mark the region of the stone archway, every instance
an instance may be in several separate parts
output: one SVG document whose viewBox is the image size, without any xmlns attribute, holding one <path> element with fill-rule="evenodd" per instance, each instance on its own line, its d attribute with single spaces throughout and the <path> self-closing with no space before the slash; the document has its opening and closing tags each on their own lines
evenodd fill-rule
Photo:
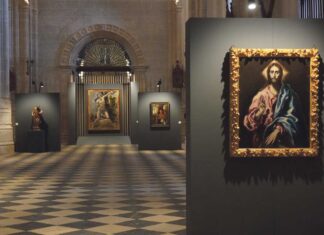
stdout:
<svg viewBox="0 0 324 235">
<path fill-rule="evenodd" d="M 145 66 L 145 61 L 144 56 L 139 46 L 134 37 L 124 30 L 116 26 L 107 24 L 96 24 L 81 29 L 71 35 L 65 42 L 62 47 L 58 62 L 59 66 L 73 66 L 75 57 L 77 52 L 86 44 L 91 40 L 101 37 L 108 37 L 114 39 L 119 42 L 123 45 L 130 55 L 133 62 L 134 66 Z"/>
<path fill-rule="evenodd" d="M 129 94 L 132 98 L 139 91 L 145 90 L 145 75 L 147 68 L 143 53 L 134 37 L 124 30 L 114 25 L 102 24 L 96 24 L 83 28 L 72 34 L 66 39 L 58 51 L 57 64 L 61 71 L 62 77 L 60 77 L 66 81 L 71 81 L 71 71 L 73 71 L 76 66 L 76 60 L 78 57 L 80 52 L 87 44 L 96 39 L 105 38 L 113 39 L 122 45 L 127 52 L 132 63 L 132 70 L 134 74 L 135 81 L 129 90 Z M 69 116 L 68 112 L 70 109 L 68 102 L 69 92 L 66 86 L 64 87 L 64 83 L 62 83 L 61 92 L 62 90 L 61 97 L 62 100 L 61 109 L 67 111 L 67 112 L 62 112 L 62 140 L 66 140 L 67 142 L 72 143 L 71 133 L 77 133 L 75 137 L 79 136 L 77 127 L 73 130 L 67 120 Z M 132 108 L 132 116 L 130 120 L 128 120 L 130 133 L 129 131 L 130 136 L 133 136 L 131 123 L 135 123 L 134 119 L 137 117 L 137 112 Z M 137 100 L 131 103 L 132 107 L 137 106 Z"/>
</svg>

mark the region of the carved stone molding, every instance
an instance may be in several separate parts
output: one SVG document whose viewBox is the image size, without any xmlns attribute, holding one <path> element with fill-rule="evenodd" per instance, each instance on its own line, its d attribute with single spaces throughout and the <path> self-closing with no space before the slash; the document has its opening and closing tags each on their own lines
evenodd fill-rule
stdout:
<svg viewBox="0 0 324 235">
<path fill-rule="evenodd" d="M 65 42 L 62 48 L 59 59 L 59 66 L 69 66 L 73 65 L 71 61 L 71 56 L 74 48 L 76 48 L 80 41 L 87 37 L 92 37 L 98 35 L 112 35 L 116 38 L 119 38 L 126 43 L 129 48 L 126 48 L 131 50 L 130 53 L 134 58 L 137 65 L 144 65 L 145 63 L 144 56 L 139 46 L 134 37 L 124 30 L 116 26 L 107 24 L 95 24 L 97 25 L 92 25 L 81 29 L 71 35 Z"/>
</svg>

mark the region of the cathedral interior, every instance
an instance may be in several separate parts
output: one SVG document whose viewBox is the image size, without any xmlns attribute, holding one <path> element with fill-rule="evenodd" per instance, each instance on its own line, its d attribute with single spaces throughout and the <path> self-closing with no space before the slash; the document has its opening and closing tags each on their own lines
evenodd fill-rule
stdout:
<svg viewBox="0 0 324 235">
<path fill-rule="evenodd" d="M 211 45 L 225 42 L 226 38 L 211 33 L 212 42 L 202 35 L 209 30 L 226 34 L 237 26 L 237 33 L 242 35 L 242 40 L 255 42 L 256 47 L 278 47 L 274 32 L 284 24 L 307 24 L 322 27 L 324 12 L 324 0 L 54 0 L 1 0 L 0 9 L 0 235 L 12 234 L 77 235 L 94 234 L 164 235 L 299 234 L 324 234 L 324 209 L 319 198 L 324 197 L 322 156 L 310 161 L 282 159 L 282 164 L 268 159 L 238 161 L 226 160 L 224 133 L 214 134 L 222 125 L 205 128 L 204 123 L 212 123 L 213 112 L 220 117 L 226 104 L 216 104 L 224 99 L 224 63 L 213 77 L 218 83 L 208 85 L 203 80 L 205 74 L 211 74 L 210 57 L 203 43 Z M 291 28 L 291 41 L 303 36 L 307 42 L 294 47 L 315 47 L 323 50 L 317 40 L 321 33 L 299 35 Z M 271 29 L 269 43 L 260 43 L 253 27 Z M 217 92 L 215 100 L 206 101 L 203 96 Z M 221 63 L 229 56 L 221 52 Z M 210 154 L 206 151 L 215 147 L 217 151 Z M 249 3 L 255 3 L 255 9 L 249 9 Z M 235 47 L 247 47 L 248 43 L 239 44 Z M 301 212 L 313 214 L 308 218 Z M 291 217 L 285 223 L 282 217 Z M 205 100 L 203 104 L 196 105 L 200 100 Z M 192 32 L 202 32 L 201 37 Z M 244 167 L 253 171 L 244 172 Z M 209 53 L 216 56 L 219 51 Z M 207 110 L 200 113 L 193 110 Z M 290 29 L 286 26 L 287 35 Z"/>
</svg>

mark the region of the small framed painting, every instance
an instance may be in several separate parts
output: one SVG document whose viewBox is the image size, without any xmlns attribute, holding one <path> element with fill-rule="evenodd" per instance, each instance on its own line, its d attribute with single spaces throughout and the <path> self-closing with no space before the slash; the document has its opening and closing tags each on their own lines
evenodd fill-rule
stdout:
<svg viewBox="0 0 324 235">
<path fill-rule="evenodd" d="M 164 129 L 170 128 L 170 104 L 167 102 L 154 102 L 150 103 L 150 127 L 153 129 Z"/>
</svg>

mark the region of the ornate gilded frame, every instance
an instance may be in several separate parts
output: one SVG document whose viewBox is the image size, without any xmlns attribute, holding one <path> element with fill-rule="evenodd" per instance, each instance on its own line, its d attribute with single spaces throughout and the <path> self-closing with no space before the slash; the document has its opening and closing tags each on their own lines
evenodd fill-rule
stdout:
<svg viewBox="0 0 324 235">
<path fill-rule="evenodd" d="M 230 113 L 229 117 L 230 129 L 229 135 L 230 153 L 230 157 L 310 157 L 314 157 L 318 155 L 319 143 L 318 137 L 319 117 L 318 93 L 319 79 L 319 56 L 318 49 L 314 48 L 308 49 L 256 49 L 230 48 Z M 239 133 L 240 129 L 239 95 L 240 91 L 240 57 L 252 58 L 253 57 L 265 58 L 263 57 L 280 58 L 284 57 L 293 58 L 310 58 L 310 69 L 309 73 L 310 81 L 309 90 L 310 103 L 309 111 L 310 109 L 309 118 L 309 147 L 305 148 L 240 148 L 239 144 L 240 142 L 240 137 Z"/>
<path fill-rule="evenodd" d="M 88 89 L 87 92 L 87 127 L 89 132 L 115 132 L 121 130 L 121 118 L 120 95 L 120 89 Z M 114 114 L 114 118 L 113 120 L 109 113 L 109 118 L 103 118 L 98 121 L 97 127 L 95 124 L 95 120 L 96 112 L 99 108 L 96 102 L 96 97 L 98 97 L 98 94 L 104 94 L 103 97 L 111 98 L 115 98 L 115 102 L 114 107 L 111 108 Z M 109 112 L 108 108 L 106 111 Z M 108 107 L 105 105 L 106 109 Z"/>
<path fill-rule="evenodd" d="M 150 128 L 153 129 L 169 129 L 170 127 L 170 103 L 168 102 L 151 102 L 150 105 Z M 160 123 L 158 120 L 158 115 L 157 110 L 161 108 L 164 111 L 165 119 L 163 123 Z"/>
</svg>

